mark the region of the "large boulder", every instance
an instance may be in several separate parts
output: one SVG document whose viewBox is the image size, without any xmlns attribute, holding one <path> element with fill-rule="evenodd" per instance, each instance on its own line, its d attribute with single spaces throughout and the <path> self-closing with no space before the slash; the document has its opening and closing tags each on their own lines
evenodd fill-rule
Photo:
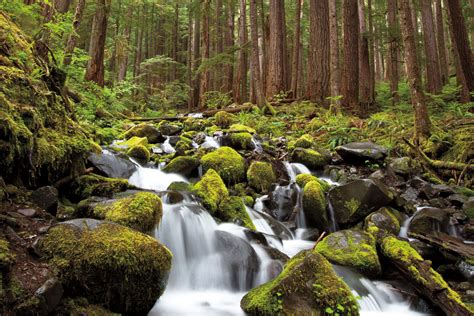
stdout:
<svg viewBox="0 0 474 316">
<path fill-rule="evenodd" d="M 233 222 L 248 228 L 252 230 L 256 230 L 255 226 L 246 210 L 245 205 L 241 197 L 234 196 L 230 196 L 223 199 L 218 208 L 216 215 L 218 218 L 226 222 Z"/>
<path fill-rule="evenodd" d="M 286 186 L 282 186 L 278 185 L 271 191 L 267 200 L 264 200 L 264 204 L 268 213 L 274 218 L 280 221 L 285 221 L 289 219 L 294 210 L 294 209 L 298 202 L 298 189 L 295 184 L 290 184 Z"/>
<path fill-rule="evenodd" d="M 254 149 L 253 138 L 252 134 L 251 134 L 247 132 L 233 132 L 228 135 L 222 139 L 224 145 L 227 145 L 235 149 L 240 150 L 247 150 Z"/>
<path fill-rule="evenodd" d="M 149 150 L 145 146 L 141 145 L 137 145 L 132 147 L 127 150 L 127 155 L 131 157 L 139 159 L 143 161 L 148 162 L 150 159 L 151 154 Z"/>
<path fill-rule="evenodd" d="M 223 111 L 220 111 L 216 113 L 214 117 L 215 123 L 218 126 L 222 128 L 227 128 L 233 123 L 239 119 L 234 115 L 234 114 Z"/>
<path fill-rule="evenodd" d="M 378 276 L 381 272 L 381 267 L 377 253 L 376 246 L 376 239 L 370 234 L 366 232 L 358 230 L 343 230 L 332 233 L 326 237 L 316 245 L 316 251 L 322 254 L 330 261 L 336 264 L 352 267 L 369 276 Z"/>
<path fill-rule="evenodd" d="M 365 163 L 366 161 L 375 162 L 380 162 L 384 160 L 388 153 L 387 149 L 383 147 L 373 143 L 369 142 L 354 142 L 345 145 L 339 146 L 336 149 L 337 153 L 348 163 Z"/>
<path fill-rule="evenodd" d="M 58 191 L 55 187 L 51 186 L 44 186 L 46 187 L 41 187 L 32 192 L 31 197 L 30 196 L 31 201 L 37 205 L 41 208 L 47 211 L 53 215 L 56 215 L 58 206 Z"/>
<path fill-rule="evenodd" d="M 330 157 L 328 154 L 313 149 L 301 148 L 295 148 L 292 152 L 290 157 L 292 162 L 302 163 L 311 169 L 320 169 L 327 165 L 330 161 Z"/>
<path fill-rule="evenodd" d="M 326 199 L 324 193 L 324 189 L 319 182 L 315 181 L 310 181 L 304 186 L 303 193 L 303 207 L 304 213 L 309 224 L 314 227 L 315 226 L 321 230 L 326 230 L 329 223 L 327 214 L 326 209 Z"/>
<path fill-rule="evenodd" d="M 162 215 L 162 203 L 160 198 L 156 194 L 148 192 L 139 192 L 130 196 L 116 200 L 99 203 L 93 207 L 93 216 L 99 219 L 103 219 L 129 227 L 145 233 L 151 231 L 160 222 Z"/>
<path fill-rule="evenodd" d="M 357 180 L 344 185 L 333 188 L 329 192 L 329 199 L 334 211 L 336 221 L 341 224 L 354 223 L 359 221 L 372 212 L 384 206 L 386 206 L 394 199 L 394 195 L 388 189 L 384 184 L 376 180 L 365 179 L 363 180 Z"/>
<path fill-rule="evenodd" d="M 184 126 L 182 123 L 179 123 L 162 121 L 159 126 L 159 130 L 162 135 L 170 136 L 178 134 L 179 132 L 183 130 Z"/>
<path fill-rule="evenodd" d="M 377 211 L 370 214 L 365 218 L 364 225 L 364 230 L 370 231 L 370 228 L 373 227 L 384 230 L 395 235 L 398 235 L 400 231 L 400 222 L 395 213 L 398 213 L 398 211 L 387 207 L 383 207 Z"/>
<path fill-rule="evenodd" d="M 135 171 L 136 167 L 127 157 L 123 157 L 119 154 L 114 154 L 110 152 L 105 151 L 100 154 L 92 153 L 89 155 L 88 160 L 91 164 L 103 174 L 108 177 L 115 178 L 122 178 L 126 179 L 130 178 Z"/>
<path fill-rule="evenodd" d="M 73 201 L 80 201 L 88 198 L 92 196 L 108 197 L 110 198 L 116 193 L 125 191 L 128 189 L 134 188 L 124 179 L 117 179 L 109 178 L 94 174 L 90 174 L 88 175 L 84 175 L 77 178 L 71 183 L 67 192 L 68 196 L 72 198 Z"/>
<path fill-rule="evenodd" d="M 247 172 L 247 177 L 249 185 L 258 192 L 268 192 L 275 181 L 276 183 L 276 177 L 275 173 L 271 164 L 267 162 L 253 161 L 250 166 Z"/>
<path fill-rule="evenodd" d="M 169 162 L 163 169 L 164 172 L 171 173 L 176 173 L 181 174 L 185 176 L 190 176 L 196 173 L 199 166 L 199 160 L 196 158 L 188 156 L 178 156 Z"/>
<path fill-rule="evenodd" d="M 297 175 L 295 180 L 297 184 L 300 188 L 304 188 L 308 182 L 309 183 L 311 181 L 315 181 L 319 183 L 324 191 L 326 191 L 330 189 L 331 185 L 325 181 L 324 181 L 313 175 L 309 174 L 300 174 L 298 175 Z"/>
<path fill-rule="evenodd" d="M 205 155 L 201 158 L 201 162 L 204 172 L 210 169 L 214 169 L 226 183 L 237 183 L 244 179 L 245 179 L 246 167 L 246 162 L 244 158 L 237 152 L 233 149 L 229 147 L 224 146 L 219 148 L 212 152 Z"/>
<path fill-rule="evenodd" d="M 422 234 L 426 235 L 435 232 L 440 232 L 449 233 L 448 228 L 450 224 L 450 220 L 451 216 L 455 213 L 454 209 L 425 208 L 424 208 L 416 213 L 410 222 L 408 230 L 409 233 Z"/>
<path fill-rule="evenodd" d="M 102 305 L 117 313 L 129 314 L 146 314 L 153 306 L 165 289 L 171 265 L 172 253 L 154 238 L 120 225 L 103 221 L 75 219 L 53 227 L 40 240 L 38 246 L 44 258 L 57 267 L 66 295 L 74 297 L 78 296 L 87 298 L 89 302 Z"/>
<path fill-rule="evenodd" d="M 238 290 L 245 290 L 251 288 L 254 280 L 259 272 L 260 262 L 259 258 L 251 245 L 243 239 L 224 231 L 215 231 L 217 251 L 222 254 L 223 260 L 222 264 L 231 270 L 230 280 L 232 288 Z"/>
<path fill-rule="evenodd" d="M 316 252 L 302 251 L 286 263 L 283 272 L 273 280 L 253 289 L 245 295 L 241 302 L 242 310 L 251 315 L 331 315 L 337 313 L 341 315 L 359 315 L 359 308 L 356 300 L 348 286 L 337 276 L 329 262 L 320 254 Z"/>
<path fill-rule="evenodd" d="M 137 146 L 147 146 L 148 144 L 148 139 L 145 137 L 140 137 L 134 136 L 127 140 L 120 141 L 116 142 L 111 145 L 110 146 L 111 149 L 118 151 L 125 152 L 131 148 Z"/>
<path fill-rule="evenodd" d="M 193 188 L 193 192 L 200 198 L 203 205 L 212 215 L 218 210 L 218 207 L 223 200 L 229 196 L 229 193 L 224 183 L 218 173 L 214 169 L 209 169 L 199 182 L 196 183 Z"/>
<path fill-rule="evenodd" d="M 128 139 L 132 138 L 133 137 L 146 137 L 148 141 L 148 143 L 152 144 L 159 143 L 163 142 L 165 139 L 157 128 L 152 125 L 144 123 L 132 127 L 124 133 L 123 138 Z"/>
</svg>

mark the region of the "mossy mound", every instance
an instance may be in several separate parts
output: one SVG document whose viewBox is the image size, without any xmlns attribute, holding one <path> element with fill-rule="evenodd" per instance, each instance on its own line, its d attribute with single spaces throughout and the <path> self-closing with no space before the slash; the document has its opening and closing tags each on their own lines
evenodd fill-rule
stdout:
<svg viewBox="0 0 474 316">
<path fill-rule="evenodd" d="M 253 137 L 250 133 L 246 132 L 238 132 L 234 133 L 230 133 L 228 137 L 229 137 L 230 145 L 234 148 L 239 150 L 241 149 L 243 150 L 252 149 L 253 145 Z"/>
<path fill-rule="evenodd" d="M 101 305 L 116 313 L 131 314 L 146 314 L 153 306 L 165 289 L 171 265 L 172 254 L 167 248 L 151 237 L 126 227 L 111 223 L 91 220 L 84 220 L 78 219 L 52 227 L 39 243 L 39 248 L 45 259 L 57 267 L 67 295 L 74 297 L 78 296 L 87 298 L 90 303 Z"/>
<path fill-rule="evenodd" d="M 256 230 L 256 229 L 248 213 L 247 213 L 245 205 L 241 197 L 231 196 L 222 200 L 219 206 L 217 212 L 215 216 L 224 221 L 236 223 L 252 230 Z"/>
<path fill-rule="evenodd" d="M 85 316 L 83 315 L 90 316 L 119 316 L 120 314 L 113 313 L 107 310 L 100 306 L 96 305 L 92 305 L 84 298 L 78 298 L 74 299 L 65 299 L 61 306 L 55 310 L 56 315 L 63 316 Z"/>
<path fill-rule="evenodd" d="M 232 125 L 231 125 L 228 131 L 231 133 L 241 133 L 245 132 L 246 133 L 254 134 L 256 133 L 255 129 L 252 128 L 245 125 L 239 124 L 234 124 Z"/>
<path fill-rule="evenodd" d="M 304 148 L 308 149 L 313 147 L 316 145 L 312 136 L 308 134 L 305 134 L 303 135 L 295 141 L 294 146 L 296 148 Z"/>
<path fill-rule="evenodd" d="M 237 183 L 245 178 L 246 168 L 246 162 L 244 158 L 237 152 L 233 149 L 229 147 L 221 147 L 214 151 L 205 155 L 201 158 L 201 162 L 204 172 L 210 169 L 214 169 L 227 184 Z"/>
<path fill-rule="evenodd" d="M 305 165 L 311 169 L 318 169 L 322 168 L 330 162 L 330 158 L 327 154 L 317 151 L 313 149 L 299 148 L 295 148 L 291 154 L 291 161 L 294 162 L 301 163 Z"/>
<path fill-rule="evenodd" d="M 193 192 L 200 198 L 204 207 L 213 215 L 217 210 L 219 205 L 225 198 L 229 196 L 229 193 L 224 183 L 218 173 L 214 169 L 209 169 L 199 182 L 196 183 L 193 188 Z"/>
<path fill-rule="evenodd" d="M 185 176 L 190 176 L 195 173 L 196 173 L 197 169 L 199 166 L 199 161 L 197 158 L 186 156 L 179 156 L 170 161 L 170 163 L 166 165 L 163 169 L 164 172 L 171 173 L 176 173 L 181 174 Z"/>
<path fill-rule="evenodd" d="M 107 220 L 113 222 L 135 229 L 142 232 L 149 232 L 160 222 L 162 215 L 162 203 L 160 198 L 155 194 L 148 192 L 139 192 L 128 197 L 111 202 L 98 203 L 93 210 L 94 217 Z"/>
<path fill-rule="evenodd" d="M 331 187 L 330 184 L 325 181 L 322 180 L 317 177 L 310 174 L 298 174 L 295 179 L 297 184 L 300 188 L 304 188 L 309 181 L 314 181 L 318 182 L 321 186 L 324 192 L 328 191 Z"/>
<path fill-rule="evenodd" d="M 119 141 L 111 145 L 110 148 L 119 151 L 126 152 L 127 150 L 136 146 L 145 146 L 145 148 L 148 144 L 148 141 L 146 137 L 140 137 L 134 136 L 129 139 L 124 141 Z"/>
<path fill-rule="evenodd" d="M 324 194 L 324 190 L 320 183 L 316 181 L 310 181 L 304 186 L 303 193 L 303 207 L 306 218 L 310 225 L 316 226 L 319 230 L 326 230 L 329 224 L 328 218 L 326 210 L 326 199 Z"/>
<path fill-rule="evenodd" d="M 0 237 L 0 270 L 5 268 L 10 265 L 13 261 L 14 260 L 14 256 L 12 252 L 10 250 L 8 241 L 5 240 Z"/>
<path fill-rule="evenodd" d="M 330 263 L 319 253 L 307 251 L 303 251 L 287 262 L 282 273 L 273 280 L 255 288 L 245 295 L 241 302 L 242 309 L 251 315 L 330 315 L 334 314 L 355 316 L 359 315 L 357 302 L 350 289 L 335 273 Z"/>
<path fill-rule="evenodd" d="M 70 102 L 61 96 L 61 91 L 64 85 L 65 73 L 51 65 L 47 65 L 36 57 L 30 40 L 22 32 L 4 13 L 0 13 L 0 167 L 4 180 L 10 183 L 15 182 L 30 186 L 39 186 L 56 181 L 76 172 L 84 167 L 84 162 L 92 145 L 83 129 L 74 121 Z"/>
<path fill-rule="evenodd" d="M 333 263 L 352 267 L 369 276 L 378 276 L 381 272 L 381 267 L 376 249 L 376 239 L 370 234 L 363 231 L 355 230 L 343 230 L 331 234 L 326 237 L 316 245 L 316 251 L 320 253 Z"/>
<path fill-rule="evenodd" d="M 110 198 L 116 193 L 125 191 L 134 187 L 129 184 L 127 180 L 121 179 L 109 178 L 94 174 L 90 174 L 88 175 L 84 175 L 77 178 L 70 184 L 69 190 L 66 192 L 70 198 L 74 201 L 80 201 L 88 198 L 92 196 L 108 197 Z"/>
<path fill-rule="evenodd" d="M 155 126 L 148 124 L 143 123 L 145 124 L 141 124 L 134 126 L 128 130 L 124 133 L 123 138 L 128 140 L 129 139 L 133 137 L 137 137 L 142 138 L 144 137 L 147 138 L 148 143 L 153 144 L 157 143 L 162 142 L 164 138 L 163 137 L 160 132 Z"/>
<path fill-rule="evenodd" d="M 365 218 L 364 225 L 365 230 L 369 231 L 370 227 L 376 227 L 380 229 L 384 230 L 395 235 L 398 235 L 400 231 L 400 222 L 394 214 L 395 210 L 385 207 L 375 212 L 370 214 Z"/>
<path fill-rule="evenodd" d="M 192 190 L 192 186 L 190 183 L 184 182 L 173 182 L 168 186 L 167 190 L 170 191 L 190 191 Z"/>
<path fill-rule="evenodd" d="M 148 162 L 150 160 L 150 156 L 151 156 L 150 152 L 145 146 L 141 145 L 137 145 L 132 147 L 127 151 L 127 155 L 131 157 L 140 159 Z"/>
<path fill-rule="evenodd" d="M 236 116 L 233 114 L 224 111 L 220 111 L 216 113 L 214 117 L 215 123 L 218 126 L 222 128 L 228 128 L 230 125 L 238 120 Z"/>
<path fill-rule="evenodd" d="M 258 192 L 268 192 L 271 188 L 272 184 L 276 182 L 276 177 L 275 173 L 271 164 L 267 162 L 253 161 L 250 166 L 247 172 L 247 177 L 249 185 L 253 188 Z"/>
</svg>

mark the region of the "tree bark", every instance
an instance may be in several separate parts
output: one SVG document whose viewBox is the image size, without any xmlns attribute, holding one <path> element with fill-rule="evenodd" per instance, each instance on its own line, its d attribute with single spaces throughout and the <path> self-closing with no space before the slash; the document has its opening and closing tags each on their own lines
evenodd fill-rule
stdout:
<svg viewBox="0 0 474 316">
<path fill-rule="evenodd" d="M 85 7 L 85 0 L 78 0 L 75 11 L 73 22 L 73 30 L 68 37 L 67 43 L 64 52 L 63 65 L 66 66 L 70 65 L 72 58 L 73 53 L 76 46 L 77 41 L 78 37 L 77 33 L 80 25 Z"/>
<path fill-rule="evenodd" d="M 196 7 L 194 12 L 193 45 L 193 56 L 192 67 L 195 74 L 195 78 L 193 79 L 192 90 L 192 104 L 191 108 L 196 108 L 199 106 L 200 92 L 200 74 L 196 73 L 200 65 L 201 51 L 200 46 L 201 48 L 201 15 L 200 8 Z"/>
<path fill-rule="evenodd" d="M 173 42 L 172 45 L 172 52 L 171 57 L 174 61 L 178 62 L 178 46 L 177 48 L 179 41 L 178 42 L 179 22 L 179 4 L 175 4 L 175 10 L 174 23 L 172 33 Z M 172 64 L 171 77 L 171 81 L 175 81 L 177 78 L 177 71 L 176 64 Z"/>
<path fill-rule="evenodd" d="M 210 58 L 210 0 L 203 0 L 203 5 L 202 28 L 202 44 L 201 42 L 202 50 L 202 57 L 201 62 L 203 62 Z M 209 70 L 205 70 L 201 73 L 200 84 L 200 91 L 199 106 L 202 110 L 204 106 L 203 102 L 205 94 L 209 91 L 210 79 L 210 74 Z"/>
<path fill-rule="evenodd" d="M 343 0 L 343 28 L 344 32 L 343 49 L 342 93 L 342 106 L 349 111 L 359 111 L 359 69 L 357 61 L 359 60 L 359 51 L 358 47 L 359 39 L 359 30 L 358 3 L 354 0 Z"/>
<path fill-rule="evenodd" d="M 130 6 L 127 11 L 126 18 L 126 23 L 123 35 L 123 39 L 126 46 L 121 48 L 122 54 L 118 56 L 118 71 L 117 78 L 118 82 L 124 81 L 126 77 L 127 72 L 129 55 L 130 51 L 130 41 L 132 24 L 133 14 L 133 8 L 134 7 Z"/>
<path fill-rule="evenodd" d="M 265 104 L 265 98 L 263 93 L 263 89 L 261 80 L 260 65 L 259 51 L 258 38 L 258 27 L 257 4 L 257 0 L 250 0 L 250 19 L 251 41 L 251 60 L 252 80 L 254 84 L 255 94 L 257 101 L 257 105 L 262 108 Z"/>
<path fill-rule="evenodd" d="M 225 34 L 225 43 L 226 49 L 228 53 L 234 55 L 233 51 L 234 41 L 234 6 L 232 0 L 228 0 L 226 9 L 227 23 L 227 28 Z M 224 70 L 225 76 L 223 86 L 224 84 L 223 91 L 232 94 L 233 86 L 233 72 L 234 68 L 233 63 L 224 66 Z"/>
<path fill-rule="evenodd" d="M 399 78 L 398 56 L 399 56 L 398 50 L 399 48 L 399 30 L 397 20 L 397 0 L 388 0 L 388 7 L 387 11 L 388 19 L 389 44 L 388 59 L 387 63 L 390 82 L 390 88 L 392 99 L 392 103 L 395 104 L 399 102 L 398 86 Z"/>
<path fill-rule="evenodd" d="M 217 18 L 216 25 L 216 42 L 217 40 L 216 47 L 216 54 L 222 54 L 224 51 L 224 39 L 225 37 L 223 25 L 223 0 L 217 0 L 216 5 L 216 20 Z M 219 69 L 216 73 L 216 84 L 217 90 L 222 91 L 223 81 L 223 77 L 222 73 Z"/>
<path fill-rule="evenodd" d="M 295 37 L 293 51 L 292 60 L 292 64 L 291 71 L 292 69 L 291 80 L 291 93 L 294 98 L 297 98 L 298 90 L 298 83 L 300 67 L 300 46 L 301 28 L 302 4 L 303 0 L 296 0 L 295 23 Z"/>
<path fill-rule="evenodd" d="M 187 49 L 186 80 L 189 87 L 192 87 L 193 83 L 192 75 L 193 71 L 193 49 L 192 45 L 193 41 L 193 11 L 190 5 L 188 8 L 188 28 Z M 188 105 L 188 111 L 191 112 L 193 105 L 192 101 L 193 99 L 192 93 L 192 89 L 189 94 Z"/>
<path fill-rule="evenodd" d="M 449 76 L 447 56 L 446 53 L 445 34 L 443 14 L 442 4 L 441 0 L 436 0 L 435 8 L 436 10 L 436 27 L 438 51 L 440 70 L 441 79 L 443 84 L 448 83 Z"/>
<path fill-rule="evenodd" d="M 237 73 L 236 75 L 235 90 L 234 96 L 237 103 L 244 103 L 247 99 L 247 81 L 248 59 L 247 49 L 248 39 L 247 21 L 246 6 L 246 0 L 240 0 L 240 7 L 239 30 L 239 42 L 240 48 L 239 53 Z"/>
<path fill-rule="evenodd" d="M 415 35 L 412 18 L 412 14 L 409 0 L 398 0 L 400 24 L 402 32 L 405 52 L 405 60 L 411 96 L 415 114 L 415 126 L 414 141 L 417 144 L 429 137 L 430 133 L 430 121 L 425 101 L 425 96 L 422 89 L 420 72 L 417 54 L 417 49 L 415 39 Z"/>
<path fill-rule="evenodd" d="M 99 86 L 104 87 L 104 55 L 107 24 L 107 18 L 110 5 L 110 0 L 98 0 L 95 14 L 93 20 L 91 34 L 90 38 L 89 53 L 90 58 L 86 67 L 85 80 L 96 82 Z"/>
<path fill-rule="evenodd" d="M 365 0 L 358 0 L 358 4 L 359 26 L 360 30 L 359 43 L 359 75 L 360 113 L 363 114 L 368 112 L 370 106 L 373 102 L 371 92 L 371 87 L 370 64 L 369 47 L 368 36 L 365 19 Z"/>
<path fill-rule="evenodd" d="M 329 46 L 329 5 L 328 1 L 310 0 L 310 44 L 308 66 L 308 74 L 307 97 L 313 102 L 319 105 L 326 105 L 327 103 L 326 97 L 330 95 L 329 88 L 330 74 L 329 63 L 330 59 Z"/>
<path fill-rule="evenodd" d="M 283 23 L 282 18 L 284 2 L 281 0 L 270 0 L 269 29 L 270 29 L 268 58 L 268 74 L 266 94 L 268 98 L 271 98 L 285 90 L 285 79 L 284 62 L 285 58 L 284 53 Z"/>
<path fill-rule="evenodd" d="M 423 31 L 423 35 L 425 52 L 427 73 L 427 83 L 426 90 L 433 94 L 439 94 L 442 88 L 442 84 L 436 40 L 434 22 L 433 14 L 431 4 L 431 0 L 421 0 L 421 8 Z"/>
<path fill-rule="evenodd" d="M 331 95 L 333 98 L 341 95 L 340 85 L 341 75 L 340 71 L 339 42 L 338 26 L 337 11 L 336 0 L 329 0 L 329 18 L 330 40 L 330 61 L 331 67 L 330 71 L 331 89 Z M 337 102 L 338 104 L 341 102 Z"/>
</svg>

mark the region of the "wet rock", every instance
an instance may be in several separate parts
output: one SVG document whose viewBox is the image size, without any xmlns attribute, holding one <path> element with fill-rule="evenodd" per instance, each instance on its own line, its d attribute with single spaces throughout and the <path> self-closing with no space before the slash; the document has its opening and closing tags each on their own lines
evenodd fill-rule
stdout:
<svg viewBox="0 0 474 316">
<path fill-rule="evenodd" d="M 70 184 L 66 192 L 73 202 L 83 200 L 93 196 L 107 197 L 111 198 L 115 193 L 123 192 L 129 189 L 133 188 L 126 179 L 121 179 L 109 178 L 94 174 L 90 174 L 88 175 L 84 175 L 77 178 Z"/>
<path fill-rule="evenodd" d="M 329 225 L 328 217 L 326 209 L 326 200 L 324 192 L 324 187 L 317 181 L 310 181 L 304 186 L 303 193 L 303 210 L 310 227 L 316 226 L 320 231 L 326 231 Z"/>
<path fill-rule="evenodd" d="M 267 214 L 268 213 L 258 212 L 267 222 L 272 229 L 278 237 L 285 240 L 292 239 L 292 235 L 290 230 L 281 222 L 277 220 L 273 217 Z"/>
<path fill-rule="evenodd" d="M 27 209 L 21 209 L 17 210 L 17 214 L 18 213 L 26 217 L 34 217 L 36 215 L 37 211 L 35 209 L 29 208 Z"/>
<path fill-rule="evenodd" d="M 382 229 L 395 235 L 398 235 L 400 231 L 400 223 L 398 218 L 393 213 L 398 211 L 385 207 L 373 213 L 372 213 L 365 218 L 364 225 L 364 229 L 367 230 L 373 226 L 377 227 L 378 229 Z"/>
<path fill-rule="evenodd" d="M 229 196 L 228 190 L 218 173 L 213 169 L 209 169 L 199 182 L 196 183 L 193 188 L 193 192 L 200 198 L 203 206 L 212 214 L 216 213 L 219 205 L 223 200 Z"/>
<path fill-rule="evenodd" d="M 227 232 L 221 231 L 215 231 L 216 239 L 216 245 L 219 252 L 223 255 L 224 261 L 222 264 L 226 266 L 231 267 L 230 271 L 234 271 L 231 277 L 231 282 L 232 288 L 241 290 L 252 288 L 252 283 L 259 271 L 260 261 L 255 251 L 248 242 Z M 240 275 L 245 275 L 244 280 L 240 279 Z"/>
<path fill-rule="evenodd" d="M 57 189 L 51 186 L 46 186 L 36 189 L 38 190 L 33 191 L 30 198 L 32 202 L 39 206 L 41 208 L 47 211 L 53 215 L 56 215 L 57 211 L 58 203 L 58 193 Z"/>
<path fill-rule="evenodd" d="M 59 303 L 62 297 L 64 291 L 61 284 L 57 278 L 50 278 L 35 292 L 34 296 L 39 299 L 39 306 L 40 314 L 47 315 L 51 313 L 56 307 Z"/>
<path fill-rule="evenodd" d="M 144 123 L 145 124 L 141 124 L 134 126 L 127 131 L 125 132 L 124 137 L 125 139 L 129 139 L 135 136 L 138 137 L 146 137 L 148 141 L 148 143 L 153 144 L 159 143 L 164 141 L 165 138 L 163 137 L 161 133 L 157 128 L 152 125 Z"/>
<path fill-rule="evenodd" d="M 268 209 L 269 214 L 279 221 L 284 221 L 289 219 L 297 203 L 298 195 L 298 189 L 295 184 L 291 184 L 287 186 L 276 186 L 275 189 L 270 191 L 269 200 L 265 201 L 265 205 Z"/>
<path fill-rule="evenodd" d="M 193 141 L 197 144 L 200 145 L 205 142 L 207 136 L 204 132 L 200 132 L 198 133 L 193 137 Z"/>
<path fill-rule="evenodd" d="M 415 171 L 414 168 L 412 159 L 408 157 L 402 157 L 400 158 L 396 158 L 391 161 L 389 165 L 390 168 L 397 174 L 405 176 Z"/>
<path fill-rule="evenodd" d="M 204 172 L 210 169 L 214 169 L 220 176 L 224 182 L 228 184 L 237 183 L 246 178 L 247 167 L 245 159 L 237 152 L 233 149 L 229 147 L 224 147 L 219 148 L 214 151 L 203 156 L 200 161 L 202 165 Z"/>
<path fill-rule="evenodd" d="M 408 232 L 418 234 L 429 234 L 435 232 L 448 232 L 448 228 L 450 221 L 450 217 L 456 212 L 452 209 L 427 208 L 423 208 L 414 216 L 410 223 Z"/>
<path fill-rule="evenodd" d="M 180 141 L 180 137 L 178 136 L 170 136 L 169 138 L 169 142 L 171 146 L 176 146 L 179 141 Z"/>
<path fill-rule="evenodd" d="M 187 177 L 197 174 L 197 169 L 200 163 L 198 159 L 193 157 L 187 156 L 179 156 L 175 158 L 163 168 L 163 171 L 169 173 L 176 173 L 181 174 Z"/>
<path fill-rule="evenodd" d="M 366 179 L 367 180 L 357 180 L 341 186 L 331 189 L 328 196 L 333 207 L 336 221 L 342 224 L 353 223 L 359 221 L 372 212 L 384 206 L 386 206 L 394 199 L 394 195 L 388 189 L 385 185 L 378 181 Z"/>
<path fill-rule="evenodd" d="M 146 314 L 152 307 L 163 292 L 166 285 L 171 265 L 171 252 L 154 238 L 123 226 L 112 223 L 88 219 L 78 219 L 65 222 L 51 228 L 48 232 L 39 242 L 40 253 L 53 264 L 58 262 L 62 264 L 55 267 L 59 270 L 60 280 L 64 287 L 65 294 L 72 297 L 86 297 L 90 303 L 108 306 L 113 312 L 127 314 Z"/>
<path fill-rule="evenodd" d="M 470 197 L 464 204 L 463 206 L 463 210 L 466 215 L 471 219 L 474 219 L 474 197 Z"/>
<path fill-rule="evenodd" d="M 312 149 L 300 148 L 295 148 L 292 152 L 290 158 L 291 162 L 301 163 L 305 165 L 311 169 L 320 169 L 329 164 L 330 160 L 330 155 L 324 152 Z"/>
<path fill-rule="evenodd" d="M 336 148 L 337 153 L 348 163 L 365 163 L 367 160 L 375 162 L 380 162 L 384 160 L 388 153 L 386 148 L 370 142 L 354 142 Z"/>
<path fill-rule="evenodd" d="M 275 173 L 271 164 L 267 162 L 253 161 L 250 166 L 247 172 L 247 178 L 250 186 L 259 192 L 267 192 L 271 189 L 272 184 L 276 182 L 276 177 Z"/>
<path fill-rule="evenodd" d="M 176 124 L 165 122 L 161 124 L 160 123 L 159 130 L 162 135 L 171 136 L 178 134 L 179 132 L 183 130 L 183 125 L 181 124 Z"/>
<path fill-rule="evenodd" d="M 447 199 L 451 204 L 459 208 L 462 208 L 465 203 L 467 202 L 468 198 L 467 196 L 460 194 L 451 194 Z"/>
</svg>

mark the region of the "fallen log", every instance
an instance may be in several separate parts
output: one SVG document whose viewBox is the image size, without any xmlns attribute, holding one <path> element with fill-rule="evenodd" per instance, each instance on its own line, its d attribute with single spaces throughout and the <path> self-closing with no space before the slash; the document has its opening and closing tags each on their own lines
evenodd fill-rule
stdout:
<svg viewBox="0 0 474 316">
<path fill-rule="evenodd" d="M 431 262 L 423 259 L 419 253 L 411 247 L 409 243 L 401 240 L 392 235 L 387 235 L 378 240 L 382 253 L 390 262 L 414 287 L 418 293 L 428 299 L 444 311 L 448 315 L 467 316 L 472 314 L 462 301 L 458 293 L 451 289 L 443 277 L 434 270 L 431 266 Z"/>
<path fill-rule="evenodd" d="M 428 235 L 411 233 L 410 232 L 409 236 L 429 244 L 434 247 L 437 248 L 443 252 L 454 255 L 458 257 L 462 257 L 464 259 L 474 259 L 474 247 L 466 244 L 459 239 L 451 236 L 447 234 L 438 232 L 433 233 Z"/>
</svg>

